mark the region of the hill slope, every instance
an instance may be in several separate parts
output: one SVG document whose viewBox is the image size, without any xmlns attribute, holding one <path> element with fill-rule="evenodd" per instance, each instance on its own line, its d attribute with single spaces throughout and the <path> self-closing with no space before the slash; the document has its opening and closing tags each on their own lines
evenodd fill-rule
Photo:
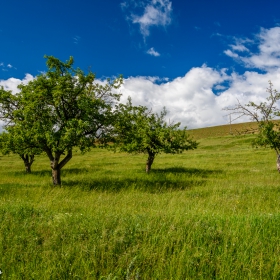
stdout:
<svg viewBox="0 0 280 280">
<path fill-rule="evenodd" d="M 230 135 L 234 135 L 247 134 L 255 132 L 257 129 L 257 123 L 255 122 L 249 122 L 245 123 L 231 124 L 225 125 L 217 126 L 194 129 L 189 130 L 189 133 L 196 139 L 206 138 L 211 137 L 217 137 Z"/>
</svg>

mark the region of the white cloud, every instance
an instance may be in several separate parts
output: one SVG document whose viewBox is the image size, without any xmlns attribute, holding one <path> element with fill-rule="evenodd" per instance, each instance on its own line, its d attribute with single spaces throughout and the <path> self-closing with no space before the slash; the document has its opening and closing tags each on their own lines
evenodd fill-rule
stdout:
<svg viewBox="0 0 280 280">
<path fill-rule="evenodd" d="M 120 3 L 121 9 L 124 10 L 130 5 L 128 3 L 124 1 L 125 2 Z"/>
<path fill-rule="evenodd" d="M 160 26 L 164 27 L 169 25 L 172 20 L 172 2 L 168 0 L 150 0 L 146 2 L 140 1 L 137 5 L 138 7 L 143 6 L 143 13 L 139 14 L 131 13 L 129 19 L 135 24 L 139 24 L 141 33 L 145 38 L 150 35 L 150 28 L 153 26 Z M 127 8 L 128 4 L 126 1 L 121 4 L 122 9 Z"/>
<path fill-rule="evenodd" d="M 242 52 L 247 52 L 250 50 L 242 44 L 240 43 L 235 44 L 237 45 L 231 45 L 229 46 L 233 49 L 231 50 Z"/>
<path fill-rule="evenodd" d="M 248 38 L 237 41 L 235 45 L 230 45 L 231 50 L 226 50 L 224 53 L 229 56 L 235 58 L 248 68 L 253 68 L 260 69 L 265 71 L 269 71 L 280 67 L 280 27 L 275 27 L 270 29 L 261 28 L 260 33 L 255 36 L 255 42 Z M 257 44 L 258 49 L 258 53 L 251 53 L 246 45 L 252 45 L 252 43 Z M 250 52 L 246 55 L 240 55 L 235 52 Z"/>
<path fill-rule="evenodd" d="M 160 52 L 159 54 L 157 51 L 156 52 L 153 47 L 151 48 L 147 51 L 147 54 L 154 56 L 157 56 L 155 57 L 160 56 Z"/>
<path fill-rule="evenodd" d="M 15 69 L 17 69 L 15 67 L 10 64 L 5 65 L 3 62 L 0 62 L 0 69 L 3 71 L 7 71 L 12 68 Z"/>
<path fill-rule="evenodd" d="M 77 36 L 73 37 L 73 40 L 74 44 L 79 44 L 79 43 L 81 39 L 81 37 L 76 35 Z"/>
<path fill-rule="evenodd" d="M 121 91 L 123 93 L 122 100 L 124 103 L 128 96 L 131 96 L 134 103 L 138 105 L 144 105 L 148 107 L 152 107 L 158 113 L 164 106 L 166 106 L 171 120 L 180 121 L 183 126 L 194 127 L 207 126 L 214 125 L 220 112 L 220 108 L 218 108 L 215 100 L 215 96 L 212 89 L 216 84 L 224 82 L 229 77 L 223 72 L 225 70 L 217 71 L 204 65 L 201 67 L 192 69 L 183 77 L 178 77 L 172 81 L 159 84 L 156 83 L 143 77 L 131 77 L 126 79 Z"/>
<path fill-rule="evenodd" d="M 224 53 L 228 56 L 234 58 L 239 58 L 239 55 L 235 53 L 230 50 L 225 50 Z"/>
<path fill-rule="evenodd" d="M 121 101 L 125 102 L 128 96 L 132 96 L 132 100 L 135 105 L 144 105 L 159 113 L 165 105 L 169 113 L 168 117 L 175 122 L 181 122 L 182 126 L 188 126 L 188 128 L 194 128 L 218 125 L 227 124 L 229 120 L 224 116 L 228 113 L 222 109 L 236 104 L 238 99 L 242 104 L 246 104 L 250 101 L 258 102 L 263 101 L 267 95 L 266 90 L 268 84 L 268 80 L 275 81 L 274 85 L 276 89 L 280 89 L 280 69 L 270 73 L 263 74 L 248 71 L 241 75 L 237 73 L 227 74 L 226 70 L 216 70 L 204 65 L 201 67 L 193 68 L 183 77 L 178 77 L 172 81 L 159 83 L 151 79 L 151 77 L 132 77 L 125 79 L 124 84 L 121 89 L 123 95 Z M 214 94 L 215 90 L 222 90 L 218 96 Z M 249 119 L 244 118 L 237 120 L 240 122 L 245 121 L 249 121 Z M 228 86 L 223 85 L 226 83 Z"/>
<path fill-rule="evenodd" d="M 32 75 L 28 74 L 26 74 L 24 78 L 22 80 L 14 78 L 10 78 L 7 80 L 0 80 L 0 86 L 3 86 L 4 89 L 16 93 L 19 91 L 17 87 L 21 84 L 26 84 L 30 81 L 34 79 L 34 77 Z"/>
</svg>

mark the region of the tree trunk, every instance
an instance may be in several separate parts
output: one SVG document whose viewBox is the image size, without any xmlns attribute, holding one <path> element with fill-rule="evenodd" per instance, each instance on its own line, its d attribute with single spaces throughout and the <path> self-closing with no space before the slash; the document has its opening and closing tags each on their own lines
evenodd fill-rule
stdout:
<svg viewBox="0 0 280 280">
<path fill-rule="evenodd" d="M 54 185 L 61 185 L 61 170 L 64 166 L 72 157 L 72 150 L 70 150 L 65 157 L 61 162 L 59 162 L 62 152 L 55 152 L 55 153 L 54 157 L 50 151 L 47 152 L 47 153 L 50 159 L 50 163 L 52 171 L 52 181 Z"/>
<path fill-rule="evenodd" d="M 280 154 L 278 154 L 276 164 L 277 162 L 277 169 L 280 174 Z"/>
<path fill-rule="evenodd" d="M 52 169 L 52 179 L 53 185 L 61 185 L 61 178 L 60 173 L 61 175 L 61 169 L 59 168 L 55 168 L 57 169 Z"/>
<path fill-rule="evenodd" d="M 155 156 L 155 154 L 150 152 L 149 151 L 149 155 L 146 163 L 146 173 L 149 173 L 151 169 L 151 167 L 153 163 Z"/>
<path fill-rule="evenodd" d="M 33 163 L 29 164 L 31 163 L 26 163 L 25 161 L 25 169 L 26 173 L 31 173 L 31 164 Z"/>
<path fill-rule="evenodd" d="M 23 160 L 24 161 L 25 169 L 26 173 L 31 173 L 31 166 L 34 161 L 34 155 L 20 155 L 20 156 Z"/>
</svg>

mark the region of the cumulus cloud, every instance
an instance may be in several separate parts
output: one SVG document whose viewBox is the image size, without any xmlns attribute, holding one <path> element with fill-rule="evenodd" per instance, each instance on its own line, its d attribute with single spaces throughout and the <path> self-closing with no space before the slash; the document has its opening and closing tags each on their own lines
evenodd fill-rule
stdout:
<svg viewBox="0 0 280 280">
<path fill-rule="evenodd" d="M 202 125 L 213 125 L 219 113 L 215 100 L 215 96 L 212 89 L 216 84 L 221 83 L 228 78 L 223 70 L 218 71 L 204 65 L 201 67 L 192 69 L 183 77 L 179 77 L 169 82 L 164 82 L 159 84 L 144 77 L 131 77 L 125 80 L 124 84 L 121 90 L 123 94 L 122 99 L 124 103 L 128 96 L 131 96 L 134 103 L 138 105 L 144 105 L 150 108 L 152 107 L 154 111 L 158 112 L 162 110 L 163 106 L 166 106 L 171 120 L 180 121 L 184 127 L 186 125 L 189 127 L 198 127 Z"/>
<path fill-rule="evenodd" d="M 26 84 L 30 81 L 34 79 L 34 77 L 32 75 L 28 74 L 26 74 L 24 78 L 22 80 L 14 78 L 10 78 L 6 80 L 0 80 L 0 86 L 2 86 L 5 90 L 10 91 L 14 92 L 12 93 L 17 93 L 19 91 L 17 87 L 21 84 Z"/>
<path fill-rule="evenodd" d="M 137 2 L 136 8 L 141 8 L 141 13 L 131 12 L 128 18 L 133 24 L 139 24 L 140 31 L 144 38 L 150 35 L 150 28 L 154 26 L 160 26 L 165 27 L 169 25 L 172 21 L 172 2 L 168 0 L 150 0 L 147 2 L 141 1 Z M 122 2 L 121 6 L 123 10 L 129 7 L 129 2 Z M 135 2 L 134 3 L 135 6 Z"/>
<path fill-rule="evenodd" d="M 177 78 L 171 81 L 159 83 L 148 77 L 132 77 L 125 79 L 124 84 L 121 89 L 123 95 L 121 101 L 125 102 L 128 96 L 131 96 L 134 104 L 139 105 L 144 105 L 152 109 L 156 112 L 160 112 L 165 105 L 169 113 L 168 117 L 173 121 L 180 122 L 182 126 L 188 126 L 188 128 L 194 128 L 228 124 L 227 113 L 223 109 L 226 107 L 230 107 L 236 104 L 238 99 L 242 104 L 246 104 L 250 101 L 258 102 L 264 101 L 267 95 L 266 90 L 268 86 L 268 80 L 275 81 L 274 85 L 276 89 L 280 89 L 280 69 L 270 73 L 262 74 L 256 72 L 248 71 L 243 74 L 234 73 L 227 73 L 226 69 L 218 70 L 203 65 L 202 67 L 196 67 L 187 72 L 185 76 Z M 251 121 L 247 118 L 238 119 L 239 122 Z M 214 93 L 217 89 L 222 91 L 218 95 Z M 228 86 L 223 85 L 228 83 Z"/>
<path fill-rule="evenodd" d="M 155 50 L 153 47 L 151 48 L 147 51 L 147 54 L 154 56 L 157 56 L 155 57 L 160 56 L 160 55 L 161 54 L 156 51 Z"/>
</svg>

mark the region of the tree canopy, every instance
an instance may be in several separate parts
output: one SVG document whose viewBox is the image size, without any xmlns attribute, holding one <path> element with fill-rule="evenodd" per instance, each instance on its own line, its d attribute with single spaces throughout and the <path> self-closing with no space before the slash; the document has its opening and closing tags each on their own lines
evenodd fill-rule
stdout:
<svg viewBox="0 0 280 280">
<path fill-rule="evenodd" d="M 18 154 L 23 161 L 25 166 L 25 171 L 29 174 L 31 171 L 31 166 L 35 159 L 35 156 L 42 153 L 42 149 L 35 142 L 34 144 L 33 138 L 29 135 L 28 131 L 23 130 L 17 126 L 7 127 L 8 132 L 2 132 L 0 135 L 0 150 L 4 155 L 12 153 Z"/>
<path fill-rule="evenodd" d="M 91 72 L 86 74 L 78 68 L 73 68 L 74 61 L 72 57 L 65 63 L 52 56 L 46 56 L 47 72 L 37 76 L 34 80 L 25 85 L 18 86 L 20 92 L 14 95 L 10 92 L 6 91 L 2 88 L 0 94 L 1 117 L 6 123 L 5 128 L 8 130 L 27 132 L 31 139 L 30 143 L 45 152 L 49 158 L 52 171 L 53 184 L 57 185 L 61 184 L 60 171 L 72 157 L 73 148 L 78 147 L 83 153 L 94 145 L 97 139 L 101 139 L 105 142 L 111 132 L 114 119 L 114 111 L 115 103 L 119 100 L 120 94 L 114 92 L 118 89 L 122 83 L 122 77 L 102 83 L 95 83 L 95 75 Z M 28 145 L 28 141 L 24 142 Z"/>
</svg>

